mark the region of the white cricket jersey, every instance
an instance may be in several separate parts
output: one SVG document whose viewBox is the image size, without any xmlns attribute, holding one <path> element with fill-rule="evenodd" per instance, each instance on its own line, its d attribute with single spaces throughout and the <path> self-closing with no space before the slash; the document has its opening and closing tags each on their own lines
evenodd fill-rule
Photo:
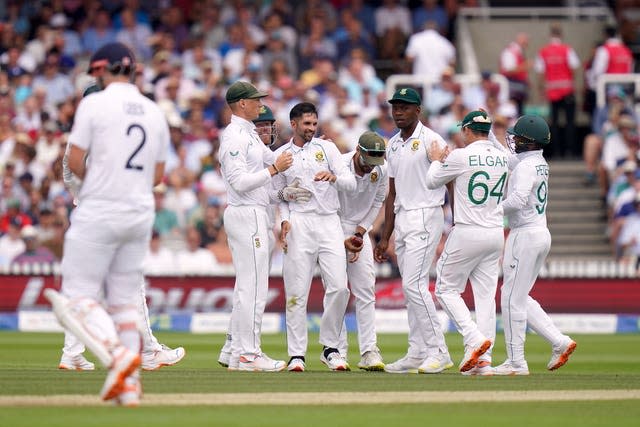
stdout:
<svg viewBox="0 0 640 427">
<path fill-rule="evenodd" d="M 342 160 L 347 168 L 348 167 L 356 178 L 356 187 L 355 191 L 351 193 L 340 191 L 338 193 L 340 204 L 339 215 L 342 223 L 358 225 L 368 230 L 377 216 L 379 211 L 385 200 L 388 184 L 387 168 L 386 164 L 377 166 L 369 173 L 364 174 L 362 177 L 356 174 L 353 159 L 355 151 L 342 155 Z"/>
<path fill-rule="evenodd" d="M 547 227 L 546 211 L 548 196 L 548 190 L 549 168 L 541 150 L 537 150 L 518 154 L 519 161 L 512 171 L 509 179 L 506 198 L 500 204 L 508 219 L 510 228 L 516 228 L 538 226 Z"/>
<path fill-rule="evenodd" d="M 290 151 L 293 156 L 293 163 L 291 167 L 275 176 L 272 182 L 274 188 L 279 189 L 291 184 L 297 177 L 300 181 L 300 186 L 312 191 L 312 197 L 308 203 L 280 203 L 280 211 L 282 220 L 289 220 L 289 212 L 311 212 L 323 215 L 337 213 L 339 208 L 338 190 L 352 193 L 356 187 L 356 180 L 354 175 L 342 160 L 340 152 L 333 142 L 317 138 L 313 138 L 310 142 L 306 143 L 301 147 L 296 146 L 292 140 L 275 151 L 276 156 L 285 151 Z M 336 183 L 332 183 L 325 181 L 314 181 L 315 175 L 321 171 L 329 171 L 337 177 Z"/>
<path fill-rule="evenodd" d="M 79 200 L 83 203 L 87 201 L 109 202 L 110 206 L 154 208 L 154 201 L 152 193 L 156 164 L 165 162 L 170 142 L 168 126 L 165 116 L 155 103 L 141 94 L 136 86 L 128 83 L 115 82 L 110 84 L 102 91 L 82 99 L 78 107 L 68 142 L 88 152 L 87 169 L 79 195 Z"/>
<path fill-rule="evenodd" d="M 447 157 L 444 162 L 434 161 L 428 173 L 426 181 L 429 188 L 436 188 L 454 180 L 454 224 L 464 224 L 490 228 L 503 226 L 503 216 L 497 205 L 502 201 L 508 174 L 508 157 L 503 151 L 496 148 L 493 143 L 487 140 L 478 140 L 462 148 L 453 150 Z"/>
<path fill-rule="evenodd" d="M 432 164 L 427 157 L 427 150 L 432 141 L 437 141 L 441 147 L 446 147 L 446 143 L 440 135 L 419 122 L 413 133 L 407 140 L 402 140 L 400 133 L 393 136 L 389 141 L 386 154 L 388 169 L 388 177 L 394 178 L 396 194 L 394 209 L 396 213 L 401 209 L 408 210 L 436 207 L 444 204 L 445 186 L 429 189 L 426 184 L 427 173 Z"/>
<path fill-rule="evenodd" d="M 253 123 L 237 116 L 232 115 L 230 124 L 224 130 L 221 137 L 218 156 L 221 166 L 221 171 L 227 192 L 227 204 L 233 206 L 243 206 L 256 205 L 266 207 L 269 203 L 269 184 L 271 177 L 268 167 L 275 162 L 276 157 L 272 151 L 268 149 L 260 139 Z"/>
</svg>

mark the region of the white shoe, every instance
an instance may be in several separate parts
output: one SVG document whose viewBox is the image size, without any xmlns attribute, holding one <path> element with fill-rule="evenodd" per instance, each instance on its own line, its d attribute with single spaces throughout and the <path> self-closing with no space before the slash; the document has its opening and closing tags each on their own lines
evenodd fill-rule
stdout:
<svg viewBox="0 0 640 427">
<path fill-rule="evenodd" d="M 122 346 L 114 351 L 113 358 L 113 362 L 101 391 L 101 398 L 104 400 L 110 400 L 115 398 L 123 391 L 124 387 L 125 379 L 129 376 L 140 366 L 141 360 L 139 354 L 133 352 Z"/>
<path fill-rule="evenodd" d="M 439 373 L 443 371 L 452 367 L 453 363 L 448 353 L 439 353 L 438 355 L 432 356 L 428 356 L 422 363 L 418 368 L 418 373 L 428 374 L 432 374 Z"/>
<path fill-rule="evenodd" d="M 179 347 L 172 349 L 163 344 L 160 350 L 142 353 L 142 370 L 155 370 L 165 366 L 170 366 L 176 364 L 184 357 L 186 353 L 183 347 Z"/>
<path fill-rule="evenodd" d="M 218 363 L 223 367 L 228 368 L 230 364 L 231 354 L 230 352 L 221 351 L 218 358 Z"/>
<path fill-rule="evenodd" d="M 494 371 L 491 366 L 491 362 L 484 360 L 480 360 L 474 367 L 467 371 L 462 373 L 462 375 L 469 376 L 490 376 L 494 375 Z"/>
<path fill-rule="evenodd" d="M 291 372 L 304 372 L 306 367 L 305 361 L 301 359 L 296 357 L 291 359 L 290 360 L 287 367 L 287 370 Z"/>
<path fill-rule="evenodd" d="M 229 364 L 227 368 L 227 370 L 231 371 L 235 371 L 239 369 L 239 356 L 233 356 L 231 353 L 229 360 Z"/>
<path fill-rule="evenodd" d="M 385 367 L 382 357 L 378 349 L 364 352 L 360 361 L 357 365 L 360 369 L 368 371 L 383 371 Z"/>
<path fill-rule="evenodd" d="M 565 344 L 557 348 L 553 348 L 552 353 L 551 359 L 547 366 L 547 370 L 555 370 L 561 367 L 568 362 L 569 356 L 573 353 L 577 346 L 576 342 L 570 339 Z"/>
<path fill-rule="evenodd" d="M 241 371 L 264 372 L 278 372 L 284 370 L 286 366 L 285 362 L 281 360 L 274 360 L 263 353 L 259 355 L 254 355 L 240 356 L 237 370 Z"/>
<path fill-rule="evenodd" d="M 60 361 L 58 368 L 60 369 L 71 370 L 84 371 L 95 370 L 95 366 L 94 363 L 88 361 L 82 354 L 78 354 L 74 356 L 63 354 Z"/>
<path fill-rule="evenodd" d="M 473 368 L 478 362 L 479 357 L 485 353 L 491 346 L 491 342 L 489 339 L 485 339 L 480 345 L 476 347 L 470 348 L 466 351 L 463 359 L 460 363 L 459 368 L 460 372 L 465 372 Z"/>
<path fill-rule="evenodd" d="M 329 354 L 326 358 L 323 350 L 320 356 L 320 361 L 326 365 L 330 370 L 335 371 L 346 371 L 351 369 L 348 364 L 342 355 L 338 351 L 334 351 Z"/>
<path fill-rule="evenodd" d="M 385 372 L 392 373 L 418 373 L 418 370 L 422 363 L 426 359 L 411 357 L 407 355 L 400 359 L 390 364 L 386 364 L 384 368 Z"/>
<path fill-rule="evenodd" d="M 517 364 L 508 360 L 502 364 L 493 368 L 493 374 L 499 376 L 524 376 L 529 375 L 528 365 L 526 361 Z"/>
</svg>

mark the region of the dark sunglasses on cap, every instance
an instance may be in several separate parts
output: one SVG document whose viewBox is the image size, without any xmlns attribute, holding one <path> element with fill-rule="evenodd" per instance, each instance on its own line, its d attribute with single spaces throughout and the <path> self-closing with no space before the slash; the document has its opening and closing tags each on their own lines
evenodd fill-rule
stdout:
<svg viewBox="0 0 640 427">
<path fill-rule="evenodd" d="M 365 154 L 368 156 L 375 157 L 382 157 L 385 155 L 386 151 L 372 150 L 368 150 L 365 148 L 361 146 L 359 146 L 360 150 Z"/>
</svg>

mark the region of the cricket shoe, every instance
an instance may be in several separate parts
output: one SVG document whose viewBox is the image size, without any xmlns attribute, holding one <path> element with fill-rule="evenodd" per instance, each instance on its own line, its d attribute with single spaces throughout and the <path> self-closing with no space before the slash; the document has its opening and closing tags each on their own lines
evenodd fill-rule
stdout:
<svg viewBox="0 0 640 427">
<path fill-rule="evenodd" d="M 344 357 L 340 354 L 338 350 L 335 349 L 326 349 L 321 352 L 320 361 L 326 365 L 330 370 L 335 371 L 346 371 L 351 370 L 347 362 Z M 328 350 L 328 354 L 326 356 L 327 351 Z"/>
<path fill-rule="evenodd" d="M 120 406 L 131 407 L 137 407 L 140 405 L 140 401 L 142 394 L 142 389 L 139 377 L 139 373 L 137 372 L 130 376 L 125 379 L 124 386 L 122 391 L 114 400 L 115 404 Z"/>
<path fill-rule="evenodd" d="M 453 363 L 448 353 L 439 353 L 434 356 L 428 356 L 422 363 L 418 368 L 418 373 L 429 374 L 434 374 L 442 372 L 447 369 L 453 367 Z"/>
<path fill-rule="evenodd" d="M 303 359 L 299 357 L 292 357 L 289 362 L 287 366 L 287 370 L 291 372 L 303 372 L 305 371 L 306 365 L 304 359 Z"/>
<path fill-rule="evenodd" d="M 494 371 L 491 366 L 491 362 L 484 360 L 480 360 L 474 367 L 467 371 L 462 373 L 462 375 L 469 376 L 490 376 L 494 375 Z"/>
<path fill-rule="evenodd" d="M 385 365 L 378 349 L 368 351 L 363 354 L 361 360 L 357 363 L 358 368 L 367 371 L 384 371 Z"/>
<path fill-rule="evenodd" d="M 491 340 L 485 339 L 480 345 L 476 347 L 470 348 L 466 351 L 463 359 L 460 363 L 459 368 L 460 372 L 465 372 L 473 368 L 478 362 L 479 357 L 483 355 L 491 346 Z"/>
<path fill-rule="evenodd" d="M 86 359 L 82 354 L 78 354 L 74 356 L 63 354 L 60 361 L 58 368 L 60 369 L 69 370 L 86 371 L 95 370 L 95 365 L 91 362 Z"/>
<path fill-rule="evenodd" d="M 231 354 L 231 352 L 221 351 L 218 358 L 218 363 L 223 367 L 228 368 L 230 364 Z"/>
<path fill-rule="evenodd" d="M 528 365 L 526 361 L 515 363 L 509 360 L 507 360 L 502 364 L 493 368 L 493 375 L 500 376 L 525 376 L 529 375 Z"/>
<path fill-rule="evenodd" d="M 390 364 L 386 364 L 384 370 L 389 373 L 396 373 L 400 374 L 409 373 L 418 373 L 418 369 L 422 364 L 425 359 L 413 357 L 407 355 L 402 358 Z"/>
<path fill-rule="evenodd" d="M 547 370 L 555 370 L 561 367 L 568 362 L 569 356 L 573 353 L 577 346 L 576 342 L 570 339 L 566 343 L 556 348 L 554 347 L 552 351 L 552 356 L 550 361 L 547 366 Z"/>
<path fill-rule="evenodd" d="M 164 366 L 170 366 L 176 364 L 184 357 L 186 353 L 183 347 L 179 347 L 172 349 L 163 344 L 162 344 L 160 350 L 147 352 L 142 352 L 142 369 L 147 371 L 159 369 Z"/>
<path fill-rule="evenodd" d="M 281 360 L 274 360 L 263 353 L 259 355 L 254 355 L 240 356 L 237 370 L 241 371 L 264 372 L 279 372 L 285 369 L 286 363 Z"/>
<path fill-rule="evenodd" d="M 141 362 L 139 354 L 133 352 L 122 346 L 114 351 L 113 357 L 113 361 L 102 389 L 100 395 L 103 400 L 110 400 L 118 396 L 124 390 L 125 379 L 129 376 L 140 366 Z"/>
</svg>

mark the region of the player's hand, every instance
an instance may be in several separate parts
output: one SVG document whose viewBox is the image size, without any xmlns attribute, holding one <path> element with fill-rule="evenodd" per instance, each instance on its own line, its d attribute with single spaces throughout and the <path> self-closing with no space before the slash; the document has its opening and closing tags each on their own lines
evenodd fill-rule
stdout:
<svg viewBox="0 0 640 427">
<path fill-rule="evenodd" d="M 315 175 L 314 180 L 317 181 L 327 181 L 331 183 L 333 183 L 336 181 L 337 177 L 330 172 L 328 171 L 320 171 Z"/>
<path fill-rule="evenodd" d="M 350 263 L 354 263 L 359 259 L 360 253 L 360 252 L 351 253 L 350 251 L 348 259 L 349 264 Z"/>
<path fill-rule="evenodd" d="M 374 258 L 376 262 L 380 263 L 385 262 L 388 258 L 387 254 L 386 254 L 388 247 L 388 240 L 383 239 L 379 241 L 374 250 Z"/>
<path fill-rule="evenodd" d="M 286 221 L 282 221 L 281 225 L 281 229 L 279 238 L 280 242 L 282 245 L 284 253 L 286 254 L 288 249 L 286 237 L 291 228 L 291 226 L 290 222 L 285 220 Z"/>
<path fill-rule="evenodd" d="M 441 162 L 445 160 L 449 153 L 449 146 L 441 147 L 440 145 L 435 139 L 428 148 L 427 153 L 428 159 L 432 162 L 437 160 Z"/>
<path fill-rule="evenodd" d="M 295 178 L 293 182 L 284 188 L 283 188 L 281 193 L 282 197 L 280 197 L 283 201 L 290 202 L 305 203 L 310 200 L 312 195 L 311 191 L 303 187 L 300 187 L 300 178 Z"/>
<path fill-rule="evenodd" d="M 293 161 L 293 157 L 291 153 L 292 152 L 286 151 L 279 155 L 274 164 L 278 171 L 278 172 L 282 172 L 286 170 L 292 165 Z"/>
<path fill-rule="evenodd" d="M 362 237 L 354 235 L 347 237 L 344 241 L 344 245 L 345 247 L 349 252 L 356 253 L 360 252 L 362 250 L 364 242 Z"/>
</svg>

